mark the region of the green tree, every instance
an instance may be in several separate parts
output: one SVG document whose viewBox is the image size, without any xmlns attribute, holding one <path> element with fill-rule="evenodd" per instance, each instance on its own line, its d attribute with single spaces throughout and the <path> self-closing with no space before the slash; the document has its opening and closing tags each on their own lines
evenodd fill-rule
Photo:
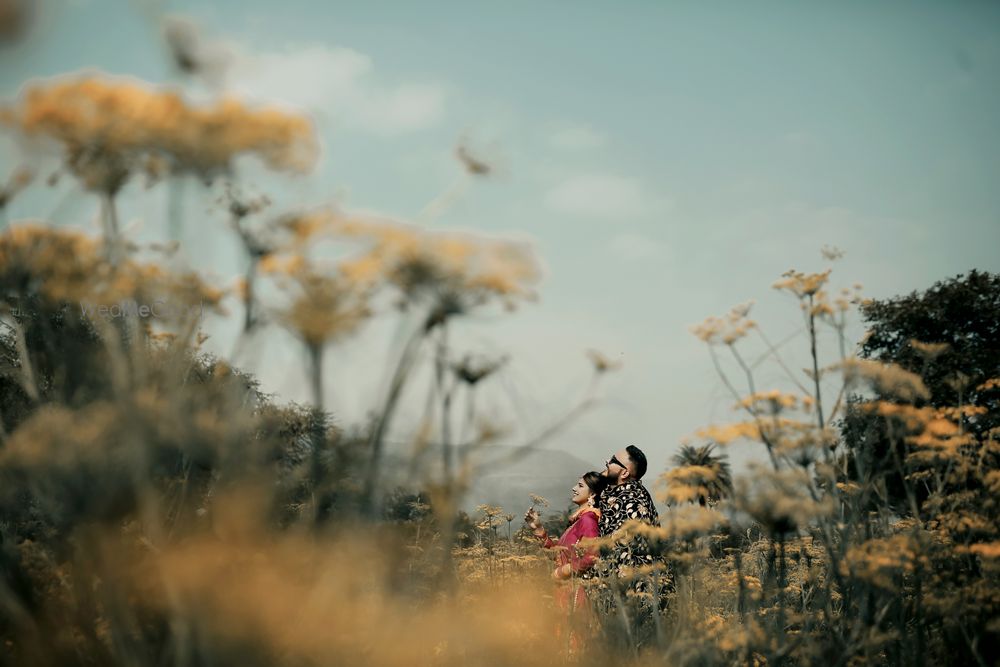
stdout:
<svg viewBox="0 0 1000 667">
<path fill-rule="evenodd" d="M 1000 275 L 972 270 L 966 277 L 962 275 L 937 283 L 925 292 L 883 301 L 873 300 L 862 305 L 862 313 L 868 326 L 868 335 L 861 347 L 861 356 L 878 361 L 895 363 L 922 376 L 931 394 L 929 403 L 937 407 L 953 405 L 982 405 L 996 409 L 999 396 L 996 391 L 977 389 L 988 380 L 1000 376 Z M 990 419 L 970 420 L 969 427 L 973 432 L 982 433 L 996 426 L 1000 416 L 993 414 Z M 938 352 L 913 343 L 914 339 L 920 343 L 946 345 Z"/>
<path fill-rule="evenodd" d="M 675 465 L 681 467 L 687 467 L 694 466 L 707 468 L 712 472 L 711 476 L 701 480 L 701 485 L 705 487 L 706 493 L 699 494 L 698 501 L 701 506 L 705 506 L 709 502 L 714 503 L 730 495 L 733 489 L 733 483 L 729 464 L 725 455 L 713 455 L 714 444 L 707 444 L 702 446 L 684 445 L 678 453 L 673 456 L 672 460 Z"/>
<path fill-rule="evenodd" d="M 989 381 L 1000 376 L 1000 275 L 974 271 L 936 283 L 928 290 L 886 300 L 871 300 L 862 305 L 862 313 L 869 331 L 860 348 L 860 357 L 888 364 L 895 364 L 922 377 L 930 394 L 926 400 L 917 399 L 915 405 L 939 408 L 960 407 L 966 409 L 959 419 L 963 431 L 971 435 L 984 453 L 981 465 L 996 467 L 996 454 L 986 445 L 1000 424 L 1000 387 Z M 901 512 L 907 512 L 903 470 L 894 462 L 905 459 L 905 446 L 899 438 L 889 438 L 885 419 L 874 418 L 863 409 L 867 399 L 854 396 L 842 426 L 853 476 L 868 479 L 885 476 L 888 499 Z M 930 495 L 931 489 L 918 485 L 914 491 L 919 505 Z M 875 400 L 893 400 L 888 396 L 875 390 Z M 979 474 L 970 474 L 966 483 L 976 485 Z"/>
</svg>

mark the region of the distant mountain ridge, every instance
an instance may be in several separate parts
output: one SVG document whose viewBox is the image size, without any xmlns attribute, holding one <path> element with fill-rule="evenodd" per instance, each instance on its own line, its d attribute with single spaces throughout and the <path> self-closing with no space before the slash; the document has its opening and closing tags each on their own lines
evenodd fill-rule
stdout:
<svg viewBox="0 0 1000 667">
<path fill-rule="evenodd" d="M 585 460 L 563 450 L 549 449 L 532 449 L 514 456 L 517 446 L 491 445 L 478 449 L 474 456 L 478 464 L 477 472 L 462 500 L 460 508 L 473 515 L 477 506 L 484 504 L 499 506 L 520 518 L 531 503 L 530 494 L 546 497 L 550 504 L 542 514 L 561 512 L 571 506 L 571 489 L 584 473 L 593 470 L 603 470 L 603 466 Z M 397 451 L 386 455 L 387 472 L 386 479 L 387 489 L 393 486 L 418 491 L 406 479 L 408 458 Z M 440 446 L 436 451 L 424 451 L 425 460 L 432 461 L 440 459 Z M 459 459 L 456 449 L 453 461 Z"/>
<path fill-rule="evenodd" d="M 596 465 L 562 450 L 546 449 L 529 450 L 511 462 L 492 465 L 487 462 L 494 459 L 503 459 L 512 454 L 516 448 L 509 446 L 494 446 L 483 450 L 478 459 L 484 462 L 484 467 L 474 479 L 462 503 L 462 509 L 471 512 L 480 504 L 500 505 L 508 512 L 520 517 L 531 504 L 530 495 L 535 494 L 545 498 L 551 503 L 545 513 L 562 511 L 571 505 L 571 489 L 584 473 L 595 469 Z"/>
<path fill-rule="evenodd" d="M 566 451 L 554 449 L 535 449 L 522 453 L 509 462 L 490 464 L 492 460 L 508 461 L 518 447 L 492 444 L 476 451 L 476 458 L 480 467 L 460 505 L 461 509 L 472 515 L 479 505 L 486 504 L 502 507 L 506 512 L 516 515 L 518 521 L 531 503 L 530 494 L 544 497 L 550 504 L 541 514 L 559 513 L 571 507 L 571 487 L 588 471 L 603 471 L 603 464 L 587 461 Z M 668 508 L 656 496 L 654 489 L 658 476 L 650 472 L 641 480 L 653 496 L 656 509 L 662 516 Z M 404 471 L 406 459 L 397 453 L 387 455 L 387 463 Z M 439 446 L 436 451 L 424 454 L 430 459 L 441 456 Z M 405 488 L 410 486 L 397 477 L 396 483 Z M 459 455 L 456 448 L 455 461 Z"/>
</svg>

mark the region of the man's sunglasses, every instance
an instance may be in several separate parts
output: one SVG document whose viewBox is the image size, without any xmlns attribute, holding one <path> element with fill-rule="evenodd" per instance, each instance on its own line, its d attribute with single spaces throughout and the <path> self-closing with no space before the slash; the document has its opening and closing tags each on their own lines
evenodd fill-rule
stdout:
<svg viewBox="0 0 1000 667">
<path fill-rule="evenodd" d="M 617 465 L 623 468 L 627 468 L 627 466 L 618 460 L 615 455 L 611 455 L 613 456 L 606 462 L 609 467 L 612 463 L 613 464 Z"/>
</svg>

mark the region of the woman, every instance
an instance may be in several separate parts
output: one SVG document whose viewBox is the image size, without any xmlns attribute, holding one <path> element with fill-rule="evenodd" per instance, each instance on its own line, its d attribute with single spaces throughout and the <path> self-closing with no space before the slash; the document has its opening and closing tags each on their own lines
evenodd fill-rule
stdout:
<svg viewBox="0 0 1000 667">
<path fill-rule="evenodd" d="M 572 502 L 579 507 L 570 515 L 570 525 L 557 541 L 553 541 L 545 531 L 534 508 L 529 509 L 525 515 L 525 521 L 532 527 L 534 534 L 542 543 L 543 547 L 556 550 L 557 565 L 552 575 L 556 581 L 566 581 L 575 577 L 586 579 L 591 577 L 591 569 L 598 557 L 598 549 L 593 546 L 579 546 L 580 539 L 597 538 L 599 534 L 598 521 L 601 512 L 597 507 L 599 496 L 608 483 L 606 478 L 599 473 L 593 471 L 585 474 L 572 489 Z M 583 610 L 586 599 L 583 587 L 578 585 L 570 588 L 560 587 L 556 597 L 565 610 Z"/>
</svg>

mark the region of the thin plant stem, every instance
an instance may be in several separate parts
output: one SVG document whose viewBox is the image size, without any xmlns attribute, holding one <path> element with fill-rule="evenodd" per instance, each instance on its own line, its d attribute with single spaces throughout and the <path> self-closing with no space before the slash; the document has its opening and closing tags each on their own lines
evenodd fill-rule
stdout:
<svg viewBox="0 0 1000 667">
<path fill-rule="evenodd" d="M 393 374 L 383 408 L 378 414 L 369 439 L 370 455 L 369 467 L 365 481 L 363 493 L 364 506 L 370 512 L 375 512 L 376 495 L 385 435 L 409 375 L 416 361 L 418 351 L 427 333 L 426 327 L 421 326 L 411 335 L 404 348 Z"/>
<path fill-rule="evenodd" d="M 789 380 L 793 382 L 802 393 L 807 396 L 811 396 L 809 390 L 799 381 L 791 370 L 784 361 L 778 352 L 777 346 L 771 343 L 759 326 L 754 328 L 768 349 L 768 353 L 761 356 L 749 366 L 755 368 L 770 356 L 774 358 L 779 365 L 785 372 Z M 801 333 L 801 329 L 784 339 L 781 344 L 791 341 Z"/>
<path fill-rule="evenodd" d="M 764 429 L 760 428 L 762 424 L 758 414 L 750 407 L 744 406 L 745 411 L 751 415 L 758 427 L 758 431 L 767 451 L 771 464 L 776 472 L 779 468 L 779 464 L 774 452 L 773 444 L 766 435 Z M 709 350 L 715 369 L 725 385 L 738 403 L 742 402 L 742 397 L 723 370 L 713 347 L 709 346 Z M 741 366 L 746 372 L 751 393 L 754 393 L 754 385 L 752 373 L 732 345 L 728 345 L 731 351 L 737 359 Z"/>
<path fill-rule="evenodd" d="M 823 412 L 817 346 L 817 340 L 815 324 L 815 315 L 813 311 L 814 303 L 814 296 L 810 293 L 808 302 L 809 308 L 808 322 L 809 326 L 810 347 L 812 362 L 812 374 L 814 382 L 817 421 L 819 429 L 822 433 L 825 427 L 825 422 Z"/>
<path fill-rule="evenodd" d="M 109 261 L 115 266 L 122 260 L 123 249 L 120 234 L 120 228 L 116 206 L 113 193 L 105 193 L 101 195 L 102 209 L 102 220 L 104 221 L 106 250 Z"/>
</svg>

